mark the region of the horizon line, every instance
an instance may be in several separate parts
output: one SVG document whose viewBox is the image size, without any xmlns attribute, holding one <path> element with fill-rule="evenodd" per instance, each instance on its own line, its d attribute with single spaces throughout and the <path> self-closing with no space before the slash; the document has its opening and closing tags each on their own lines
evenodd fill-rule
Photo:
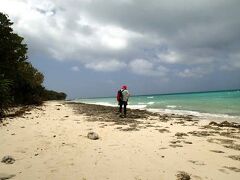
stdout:
<svg viewBox="0 0 240 180">
<path fill-rule="evenodd" d="M 230 89 L 218 90 L 202 91 L 192 91 L 192 92 L 190 91 L 170 93 L 164 93 L 160 94 L 156 93 L 152 94 L 139 94 L 133 95 L 130 97 L 141 96 L 149 96 L 164 95 L 169 95 L 184 94 L 197 93 L 195 94 L 200 93 L 212 93 L 217 92 L 232 91 L 240 91 L 240 87 L 239 89 Z M 97 97 L 89 97 L 79 98 L 82 99 L 89 99 L 104 98 L 112 98 L 116 96 L 99 96 Z M 78 98 L 74 98 L 72 99 L 67 99 L 70 100 L 74 100 Z"/>
</svg>

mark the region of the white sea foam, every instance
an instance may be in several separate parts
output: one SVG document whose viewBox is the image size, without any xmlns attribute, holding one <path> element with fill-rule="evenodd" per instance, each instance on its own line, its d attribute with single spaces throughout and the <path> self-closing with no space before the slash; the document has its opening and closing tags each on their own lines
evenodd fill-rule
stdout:
<svg viewBox="0 0 240 180">
<path fill-rule="evenodd" d="M 139 102 L 138 105 L 152 105 L 156 102 Z"/>
<path fill-rule="evenodd" d="M 192 115 L 201 118 L 201 120 L 219 121 L 226 121 L 240 122 L 240 117 L 238 116 L 232 116 L 225 114 L 217 114 L 203 113 L 195 111 L 184 110 L 168 109 L 148 109 L 150 108 L 146 109 L 151 112 L 161 113 L 170 114 L 188 115 Z"/>
<path fill-rule="evenodd" d="M 118 105 L 116 104 L 112 104 L 108 102 L 97 102 L 99 103 L 95 103 L 95 104 L 107 106 L 113 106 L 114 107 Z"/>
<path fill-rule="evenodd" d="M 155 97 L 152 96 L 150 96 L 146 98 L 150 99 L 153 99 Z"/>
<path fill-rule="evenodd" d="M 146 106 L 148 105 L 128 105 L 129 108 L 134 109 L 146 109 Z"/>
<path fill-rule="evenodd" d="M 167 108 L 172 108 L 173 109 L 177 107 L 178 106 L 172 105 L 168 105 Z"/>
<path fill-rule="evenodd" d="M 108 102 L 85 102 L 81 101 L 84 103 L 88 104 L 101 105 L 106 106 L 110 106 L 114 107 L 118 105 L 116 104 L 112 104 Z M 79 102 L 78 100 L 77 102 Z"/>
<path fill-rule="evenodd" d="M 152 105 L 156 102 L 149 102 L 146 104 L 151 105 Z"/>
<path fill-rule="evenodd" d="M 189 115 L 199 116 L 201 114 L 198 112 L 193 111 L 181 110 L 166 109 L 154 109 L 148 108 L 147 110 L 151 111 L 152 112 L 156 112 L 169 114 L 173 114 L 186 115 L 186 114 Z"/>
</svg>

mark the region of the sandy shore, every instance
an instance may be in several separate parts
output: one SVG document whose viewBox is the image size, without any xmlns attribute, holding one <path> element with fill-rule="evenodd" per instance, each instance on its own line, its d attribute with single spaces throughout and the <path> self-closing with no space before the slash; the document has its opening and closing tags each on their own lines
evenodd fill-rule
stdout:
<svg viewBox="0 0 240 180">
<path fill-rule="evenodd" d="M 27 112 L 22 117 L 10 118 L 6 118 L 0 125 L 0 159 L 6 155 L 11 155 L 16 161 L 12 164 L 0 163 L 0 179 L 9 175 L 15 175 L 11 179 L 27 180 L 42 179 L 67 180 L 71 179 L 90 180 L 112 179 L 115 180 L 131 179 L 136 180 L 172 180 L 177 179 L 177 174 L 182 171 L 190 175 L 191 179 L 202 180 L 200 179 L 217 180 L 236 180 L 240 179 L 240 126 L 233 123 L 214 123 L 204 122 L 193 116 L 186 116 L 173 114 L 169 115 L 159 114 L 136 110 L 128 111 L 128 118 L 120 118 L 116 112 L 116 108 L 93 105 L 77 104 L 71 104 L 55 101 L 57 102 L 47 102 L 42 106 Z M 97 140 L 93 140 L 86 138 L 89 131 L 95 131 L 101 138 Z"/>
</svg>

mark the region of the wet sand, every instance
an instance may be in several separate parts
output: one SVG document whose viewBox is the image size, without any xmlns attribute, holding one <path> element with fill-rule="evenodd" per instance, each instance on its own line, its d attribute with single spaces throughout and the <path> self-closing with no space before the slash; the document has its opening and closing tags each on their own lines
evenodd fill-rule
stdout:
<svg viewBox="0 0 240 180">
<path fill-rule="evenodd" d="M 219 123 L 204 121 L 204 123 L 197 117 L 189 115 L 165 114 L 161 114 L 153 113 L 142 110 L 128 110 L 128 114 L 127 118 L 121 118 L 117 112 L 117 108 L 103 106 L 71 103 L 56 101 L 51 102 L 46 102 L 43 106 L 29 110 L 20 117 L 9 117 L 4 119 L 0 126 L 0 159 L 6 155 L 12 156 L 16 161 L 12 164 L 0 163 L 0 178 L 12 174 L 11 179 L 78 179 L 82 180 L 109 179 L 159 180 L 164 179 L 178 179 L 189 178 L 198 180 L 205 179 L 222 180 L 229 179 L 234 180 L 240 179 L 240 128 L 239 124 L 225 122 Z M 96 140 L 92 140 L 87 137 L 88 132 L 94 132 L 98 134 L 100 138 Z"/>
</svg>

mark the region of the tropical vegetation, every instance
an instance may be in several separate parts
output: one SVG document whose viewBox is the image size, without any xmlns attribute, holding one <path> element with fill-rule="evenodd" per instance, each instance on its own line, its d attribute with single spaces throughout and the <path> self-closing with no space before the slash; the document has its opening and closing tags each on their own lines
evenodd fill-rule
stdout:
<svg viewBox="0 0 240 180">
<path fill-rule="evenodd" d="M 2 117 L 6 111 L 10 106 L 17 105 L 35 104 L 39 105 L 45 100 L 54 100 L 65 99 L 66 95 L 65 93 L 46 90 L 43 84 L 44 79 L 44 75 L 35 68 L 28 59 L 27 52 L 27 44 L 24 43 L 24 38 L 20 36 L 14 32 L 12 26 L 13 24 L 6 14 L 0 12 L 0 117 Z"/>
</svg>

